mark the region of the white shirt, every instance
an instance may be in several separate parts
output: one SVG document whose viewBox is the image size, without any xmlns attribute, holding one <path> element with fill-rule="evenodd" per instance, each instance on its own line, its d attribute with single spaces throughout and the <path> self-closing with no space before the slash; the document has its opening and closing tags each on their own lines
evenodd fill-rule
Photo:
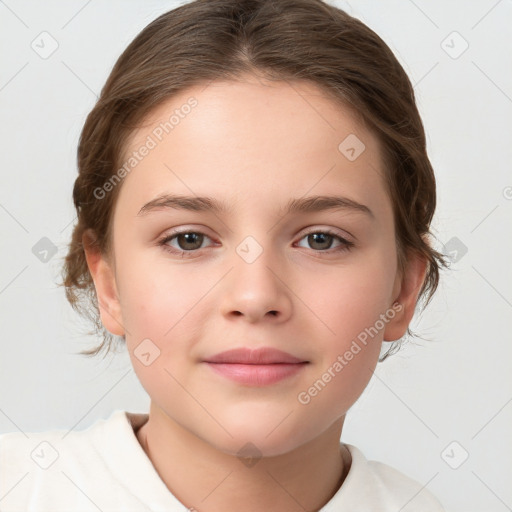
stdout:
<svg viewBox="0 0 512 512">
<path fill-rule="evenodd" d="M 115 409 L 108 419 L 101 419 L 82 431 L 52 430 L 40 433 L 13 432 L 0 435 L 0 511 L 5 512 L 139 512 L 175 512 L 188 510 L 167 488 L 139 443 L 135 431 L 148 420 L 148 414 L 133 413 Z M 331 500 L 322 508 L 320 512 L 444 512 L 440 503 L 422 486 L 391 467 L 379 462 L 367 461 L 359 449 L 351 445 L 346 445 L 351 453 L 352 463 L 346 479 Z"/>
</svg>

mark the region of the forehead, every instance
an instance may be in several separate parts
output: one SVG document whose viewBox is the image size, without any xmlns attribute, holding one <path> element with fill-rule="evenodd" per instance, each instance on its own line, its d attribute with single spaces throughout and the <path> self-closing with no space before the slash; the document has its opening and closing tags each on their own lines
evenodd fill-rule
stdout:
<svg viewBox="0 0 512 512">
<path fill-rule="evenodd" d="M 239 202 L 264 196 L 278 208 L 282 206 L 281 196 L 286 199 L 303 196 L 309 192 L 317 194 L 351 191 L 354 200 L 374 202 L 385 193 L 380 141 L 363 124 L 361 117 L 312 83 L 301 81 L 285 81 L 273 82 L 247 76 L 234 81 L 216 81 L 186 89 L 157 107 L 144 121 L 143 125 L 132 133 L 127 142 L 123 162 L 127 162 L 145 146 L 152 149 L 143 151 L 145 156 L 137 159 L 124 181 L 122 195 L 138 202 L 151 199 L 163 191 L 194 195 L 214 196 L 226 201 Z"/>
<path fill-rule="evenodd" d="M 245 138 L 245 147 L 253 146 L 265 149 L 272 144 L 272 136 L 278 136 L 281 143 L 286 142 L 293 146 L 307 137 L 312 143 L 302 149 L 302 153 L 319 148 L 320 143 L 330 148 L 349 134 L 356 134 L 368 145 L 378 145 L 378 141 L 367 128 L 360 113 L 334 97 L 334 93 L 323 89 L 310 81 L 271 81 L 249 75 L 243 75 L 239 78 L 227 81 L 218 80 L 188 88 L 157 106 L 145 119 L 142 126 L 128 137 L 125 149 L 130 150 L 144 142 L 146 136 L 151 133 L 157 142 L 171 143 L 170 139 L 177 139 L 181 133 L 186 136 L 187 125 L 194 130 L 196 136 L 204 135 L 196 144 L 203 147 L 210 141 L 225 140 L 226 134 L 240 142 Z"/>
</svg>

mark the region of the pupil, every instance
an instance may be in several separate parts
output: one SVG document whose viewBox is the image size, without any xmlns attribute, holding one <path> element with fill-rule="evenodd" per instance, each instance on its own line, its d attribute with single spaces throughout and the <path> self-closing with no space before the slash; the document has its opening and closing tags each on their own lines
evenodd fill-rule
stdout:
<svg viewBox="0 0 512 512">
<path fill-rule="evenodd" d="M 325 237 L 330 238 L 331 238 L 331 235 L 320 233 L 317 233 L 309 235 L 310 239 L 309 242 L 313 248 L 315 248 L 313 244 L 318 243 L 322 244 L 323 242 L 325 245 Z M 327 247 L 318 247 L 316 248 L 323 249 L 327 249 L 329 248 L 331 244 L 329 243 L 328 242 Z M 319 242 L 318 237 L 320 237 L 320 241 Z M 311 243 L 311 239 L 312 237 L 312 241 Z M 322 238 L 324 239 L 322 242 Z"/>
<path fill-rule="evenodd" d="M 199 236 L 199 237 L 203 236 L 196 233 L 184 233 L 186 234 L 181 234 L 179 238 L 181 238 L 180 242 L 179 244 L 182 249 L 198 249 L 193 245 L 197 244 L 197 240 L 193 240 Z M 181 242 L 184 238 L 184 242 L 185 240 L 184 247 Z M 187 244 L 192 244 L 192 247 L 188 247 Z M 199 247 L 201 244 L 200 242 Z"/>
<path fill-rule="evenodd" d="M 202 235 L 195 233 L 185 233 L 178 236 L 180 242 L 179 244 L 182 249 L 192 249 L 199 248 L 194 246 L 194 244 L 197 244 L 197 238 L 198 236 L 200 241 L 199 246 L 200 246 L 202 242 Z M 315 233 L 308 236 L 310 245 L 311 244 L 313 248 L 315 246 L 312 244 L 320 244 L 319 249 L 329 249 L 332 241 L 330 235 L 322 233 Z M 192 244 L 192 247 L 187 247 L 187 244 Z M 181 242 L 183 239 L 185 248 Z M 327 240 L 330 242 L 325 246 Z"/>
</svg>

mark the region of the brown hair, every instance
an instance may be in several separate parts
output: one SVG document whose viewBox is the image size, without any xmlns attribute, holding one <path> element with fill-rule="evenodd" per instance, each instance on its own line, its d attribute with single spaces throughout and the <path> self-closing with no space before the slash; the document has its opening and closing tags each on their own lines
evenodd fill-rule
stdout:
<svg viewBox="0 0 512 512">
<path fill-rule="evenodd" d="M 339 9 L 318 0 L 195 0 L 161 15 L 140 32 L 117 60 L 96 104 L 87 117 L 80 139 L 77 154 L 79 174 L 74 184 L 73 195 L 78 220 L 74 229 L 62 272 L 67 299 L 75 310 L 91 320 L 104 341 L 96 349 L 79 352 L 85 355 L 95 355 L 105 348 L 108 354 L 113 336 L 102 325 L 93 281 L 88 269 L 82 240 L 84 233 L 92 235 L 92 242 L 106 255 L 110 254 L 112 215 L 121 184 L 98 199 L 96 191 L 102 188 L 120 166 L 128 137 L 157 106 L 185 88 L 219 79 L 235 79 L 245 73 L 252 73 L 273 80 L 306 80 L 320 88 L 345 107 L 349 106 L 379 138 L 384 148 L 388 190 L 393 205 L 399 269 L 405 268 L 408 251 L 417 251 L 427 260 L 427 273 L 419 296 L 427 305 L 438 285 L 440 267 L 446 265 L 442 255 L 433 249 L 428 240 L 430 225 L 436 207 L 436 188 L 433 170 L 427 154 L 424 128 L 415 103 L 414 90 L 404 70 L 383 40 L 363 23 Z"/>
</svg>

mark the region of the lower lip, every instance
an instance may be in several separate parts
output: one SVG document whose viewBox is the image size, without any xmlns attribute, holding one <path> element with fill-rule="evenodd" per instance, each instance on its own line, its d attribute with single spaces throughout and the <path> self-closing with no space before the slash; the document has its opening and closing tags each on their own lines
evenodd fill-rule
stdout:
<svg viewBox="0 0 512 512">
<path fill-rule="evenodd" d="M 266 364 L 246 364 L 224 363 L 207 363 L 210 368 L 217 373 L 227 378 L 242 384 L 253 386 L 262 386 L 272 384 L 295 375 L 302 370 L 307 363 L 294 363 L 290 364 L 286 363 Z"/>
</svg>

